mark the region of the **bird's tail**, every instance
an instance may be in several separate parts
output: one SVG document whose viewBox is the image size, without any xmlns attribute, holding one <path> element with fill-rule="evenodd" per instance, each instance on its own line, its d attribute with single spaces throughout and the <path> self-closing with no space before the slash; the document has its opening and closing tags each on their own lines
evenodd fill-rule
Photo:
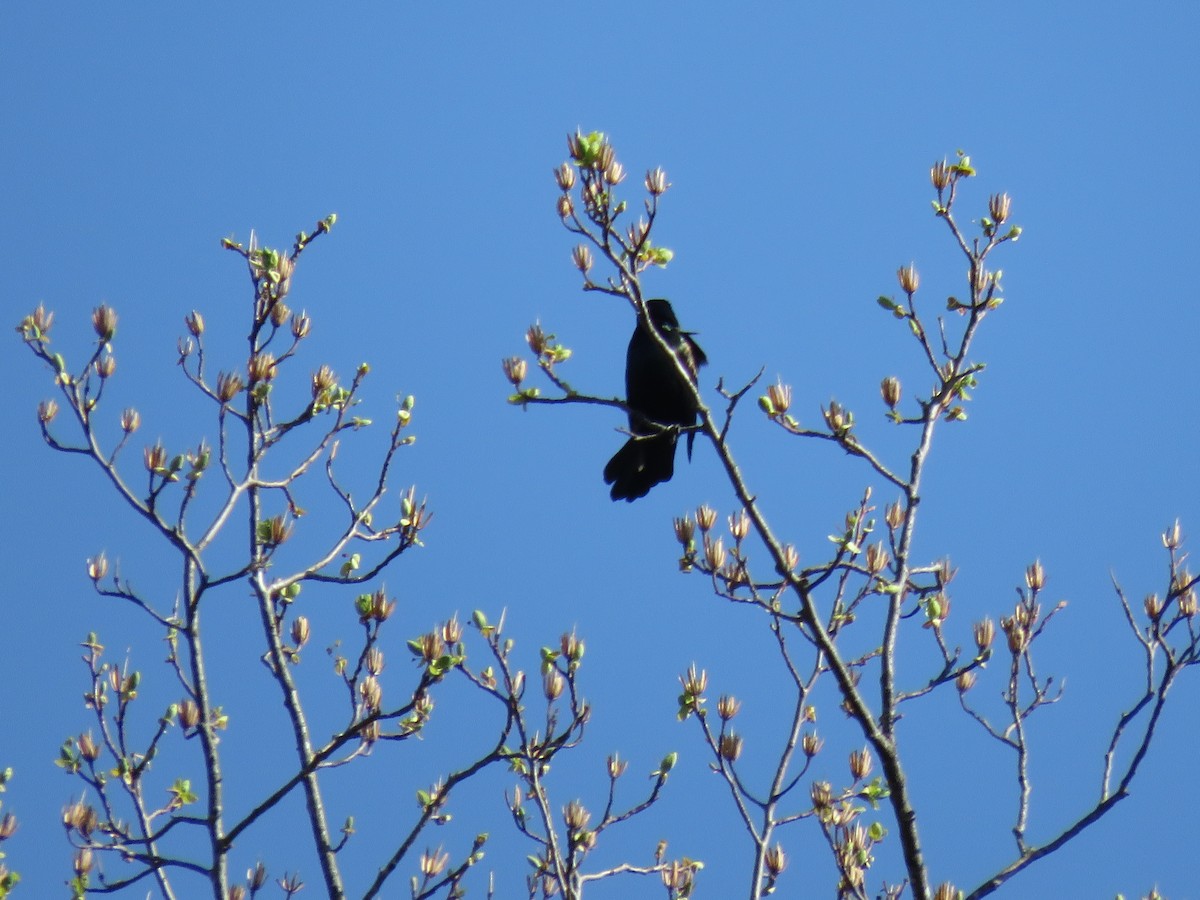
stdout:
<svg viewBox="0 0 1200 900">
<path fill-rule="evenodd" d="M 610 495 L 612 499 L 630 501 L 645 496 L 654 485 L 671 479 L 673 472 L 677 432 L 664 432 L 656 435 L 631 437 L 608 462 L 604 470 L 604 482 L 612 485 Z"/>
</svg>

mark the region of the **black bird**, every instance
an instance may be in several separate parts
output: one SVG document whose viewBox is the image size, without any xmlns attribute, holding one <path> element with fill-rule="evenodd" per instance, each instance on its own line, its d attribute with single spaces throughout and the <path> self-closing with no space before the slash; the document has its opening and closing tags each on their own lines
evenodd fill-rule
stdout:
<svg viewBox="0 0 1200 900">
<path fill-rule="evenodd" d="M 626 370 L 626 389 L 631 437 L 608 462 L 604 470 L 604 481 L 611 486 L 611 499 L 630 501 L 645 496 L 654 485 L 670 480 L 673 474 L 675 453 L 679 430 L 670 426 L 689 426 L 697 423 L 698 411 L 692 388 L 685 380 L 674 358 L 660 346 L 639 318 L 628 347 Z M 688 332 L 682 331 L 670 303 L 666 299 L 656 298 L 645 301 L 649 320 L 682 365 L 692 385 L 696 384 L 699 367 L 707 362 L 707 357 Z M 695 432 L 689 432 L 687 444 L 690 459 Z"/>
</svg>

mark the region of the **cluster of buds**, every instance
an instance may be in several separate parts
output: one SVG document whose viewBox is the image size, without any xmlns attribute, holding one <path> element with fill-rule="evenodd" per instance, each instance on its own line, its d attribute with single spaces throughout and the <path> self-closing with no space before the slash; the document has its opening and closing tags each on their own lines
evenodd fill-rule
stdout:
<svg viewBox="0 0 1200 900">
<path fill-rule="evenodd" d="M 842 879 L 842 888 L 856 893 L 860 891 L 865 882 L 866 873 L 873 861 L 872 851 L 874 842 L 867 828 L 860 824 L 840 829 L 835 845 L 835 857 Z"/>
<path fill-rule="evenodd" d="M 397 601 L 388 598 L 384 588 L 381 588 L 372 593 L 359 595 L 355 600 L 356 609 L 362 623 L 372 622 L 381 623 L 389 619 L 396 609 Z"/>
<path fill-rule="evenodd" d="M 572 800 L 563 808 L 563 818 L 568 831 L 568 840 L 572 850 L 578 849 L 589 850 L 595 845 L 596 835 L 594 831 L 589 831 L 587 827 L 590 822 L 591 814 L 579 800 Z"/>
<path fill-rule="evenodd" d="M 65 829 L 69 832 L 73 832 L 85 840 L 90 840 L 92 833 L 98 829 L 100 824 L 99 816 L 94 808 L 81 799 L 70 804 L 63 809 L 62 816 L 62 822 Z"/>
<path fill-rule="evenodd" d="M 44 305 L 40 304 L 35 310 L 23 318 L 17 329 L 25 341 L 39 341 L 45 343 L 49 341 L 49 336 L 54 320 L 54 313 L 45 309 Z"/>
<path fill-rule="evenodd" d="M 1011 653 L 1017 654 L 1024 652 L 1032 639 L 1034 627 L 1040 615 L 1040 606 L 1035 603 L 1017 603 L 1012 616 L 1001 619 L 1000 624 L 1006 636 L 1008 647 Z"/>
</svg>

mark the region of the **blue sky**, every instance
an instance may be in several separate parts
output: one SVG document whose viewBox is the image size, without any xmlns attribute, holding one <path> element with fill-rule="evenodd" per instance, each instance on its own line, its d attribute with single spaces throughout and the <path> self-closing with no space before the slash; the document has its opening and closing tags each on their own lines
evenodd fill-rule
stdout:
<svg viewBox="0 0 1200 900">
<path fill-rule="evenodd" d="M 670 519 L 702 502 L 733 508 L 711 450 L 636 505 L 610 503 L 599 472 L 621 439 L 609 409 L 511 409 L 498 360 L 522 350 L 524 328 L 537 317 L 575 351 L 567 373 L 575 386 L 604 396 L 619 393 L 630 317 L 618 304 L 579 292 L 551 174 L 576 126 L 608 132 L 631 173 L 662 164 L 673 182 L 656 229 L 676 259 L 647 280 L 699 337 L 711 360 L 703 386 L 743 383 L 762 367 L 794 385 L 796 413 L 810 425 L 833 395 L 857 411 L 865 436 L 900 452 L 876 399 L 880 377 L 918 372 L 911 348 L 873 298 L 895 291 L 895 267 L 914 260 L 932 296 L 961 289 L 963 263 L 929 209 L 928 165 L 963 147 L 980 170 L 961 207 L 982 211 L 988 192 L 1009 190 L 1024 236 L 1002 256 L 1008 302 L 985 326 L 975 355 L 989 364 L 966 424 L 941 431 L 927 485 L 918 553 L 954 559 L 957 641 L 969 642 L 969 621 L 1008 613 L 1025 564 L 1040 556 L 1049 571 L 1048 593 L 1071 604 L 1047 644 L 1046 669 L 1067 678 L 1067 698 L 1039 721 L 1032 834 L 1053 835 L 1097 783 L 1103 730 L 1132 695 L 1137 657 L 1110 586 L 1114 574 L 1135 598 L 1164 586 L 1160 532 L 1179 516 L 1187 531 L 1198 519 L 1194 460 L 1198 423 L 1190 238 L 1200 187 L 1194 162 L 1197 8 L 1069 3 L 914 9 L 909 6 L 615 4 L 521 12 L 493 4 L 367 4 L 348 14 L 319 4 L 134 8 L 6 6 L 0 17 L 3 304 L 12 325 L 40 301 L 56 311 L 55 346 L 77 359 L 90 336 L 89 311 L 107 301 L 121 314 L 112 416 L 128 403 L 143 411 L 142 438 L 181 447 L 212 431 L 173 365 L 184 315 L 202 309 L 229 365 L 238 364 L 249 287 L 243 267 L 217 244 L 227 234 L 281 245 L 331 211 L 339 225 L 303 257 L 290 303 L 315 319 L 304 370 L 326 360 L 342 374 L 368 359 L 367 408 L 384 420 L 396 393 L 415 394 L 417 443 L 403 454 L 399 484 L 416 483 L 437 514 L 424 549 L 402 559 L 385 580 L 403 604 L 391 656 L 399 670 L 405 638 L 458 610 L 507 608 L 511 630 L 534 667 L 537 647 L 574 627 L 589 641 L 584 684 L 597 709 L 593 728 L 558 789 L 564 804 L 617 749 L 647 772 L 668 749 L 682 753 L 666 802 L 604 851 L 647 859 L 658 837 L 707 862 L 700 897 L 743 891 L 746 850 L 694 730 L 674 722 L 675 676 L 694 660 L 746 701 L 746 728 L 765 755 L 776 719 L 755 682 L 773 673 L 760 624 L 712 599 L 702 580 L 678 575 Z M 77 641 L 91 628 L 150 673 L 162 650 L 131 612 L 91 596 L 83 561 L 101 548 L 169 602 L 172 571 L 141 528 L 82 463 L 42 447 L 33 411 L 52 386 L 14 337 L 0 357 L 4 394 L 3 650 L 0 654 L 0 764 L 18 772 L 4 803 L 23 823 L 8 848 L 28 898 L 57 893 L 69 860 L 57 816 L 77 788 L 50 763 L 62 738 L 86 727 Z M 1185 677 L 1132 798 L 1087 836 L 1017 880 L 1000 896 L 1103 896 L 1160 888 L 1171 900 L 1196 895 L 1191 839 L 1175 799 L 1194 793 L 1197 684 Z M 919 810 L 934 876 L 972 886 L 1011 854 L 1009 762 L 949 706 L 931 705 L 906 723 Z M 813 561 L 870 479 L 831 449 L 785 439 L 748 407 L 732 432 L 738 457 L 780 529 Z M 231 752 L 248 784 L 286 750 L 250 728 L 278 715 L 234 590 L 211 621 L 226 621 Z M 343 809 L 382 833 L 411 812 L 411 797 L 471 708 L 449 696 L 444 731 L 407 756 L 382 754 L 346 780 Z M 501 779 L 481 786 L 464 818 L 493 822 L 492 865 L 512 879 L 527 851 L 502 818 Z M 784 840 L 796 864 L 781 890 L 824 892 L 833 876 L 813 833 L 802 826 Z M 261 848 L 274 872 L 317 869 L 277 822 L 251 838 L 244 864 Z M 306 662 L 321 685 L 324 647 L 353 623 L 330 613 Z M 365 872 L 378 863 L 378 845 L 365 826 L 352 860 Z M 831 738 L 843 727 L 832 702 L 824 715 Z M 368 802 L 374 791 L 395 798 L 395 811 Z"/>
</svg>

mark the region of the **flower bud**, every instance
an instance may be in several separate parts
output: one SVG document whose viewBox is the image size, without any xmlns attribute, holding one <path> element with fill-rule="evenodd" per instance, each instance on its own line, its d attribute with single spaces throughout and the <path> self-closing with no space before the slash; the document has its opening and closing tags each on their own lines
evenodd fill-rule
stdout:
<svg viewBox="0 0 1200 900">
<path fill-rule="evenodd" d="M 564 192 L 570 191 L 575 186 L 576 175 L 574 167 L 570 163 L 564 162 L 554 171 L 556 182 L 560 190 Z"/>
<path fill-rule="evenodd" d="M 743 749 L 743 738 L 731 730 L 721 736 L 718 747 L 721 758 L 729 762 L 735 762 L 739 759 Z"/>
<path fill-rule="evenodd" d="M 548 345 L 549 339 L 538 322 L 528 328 L 526 334 L 526 340 L 532 352 L 539 357 L 544 353 Z"/>
<path fill-rule="evenodd" d="M 885 517 L 886 522 L 891 529 L 898 529 L 903 522 L 905 511 L 901 504 L 901 501 L 898 500 L 886 508 Z"/>
<path fill-rule="evenodd" d="M 461 641 L 462 633 L 462 627 L 457 617 L 456 613 L 448 620 L 442 624 L 440 635 L 444 643 L 451 647 L 455 646 Z"/>
<path fill-rule="evenodd" d="M 1032 591 L 1036 593 L 1044 587 L 1045 573 L 1042 565 L 1039 560 L 1034 560 L 1036 561 L 1027 567 L 1025 574 L 1026 586 Z"/>
<path fill-rule="evenodd" d="M 792 401 L 792 389 L 790 385 L 784 384 L 780 379 L 775 384 L 768 386 L 767 395 L 773 417 L 781 417 L 787 413 Z"/>
<path fill-rule="evenodd" d="M 268 352 L 259 352 L 251 358 L 248 369 L 250 384 L 270 381 L 275 377 L 277 369 L 277 362 L 275 356 Z"/>
<path fill-rule="evenodd" d="M 878 575 L 890 562 L 890 555 L 881 541 L 871 545 L 867 548 L 866 561 L 867 570 L 872 575 Z"/>
<path fill-rule="evenodd" d="M 106 556 L 103 551 L 94 557 L 87 560 L 87 572 L 89 577 L 94 583 L 99 581 L 104 578 L 108 570 L 108 562 Z"/>
<path fill-rule="evenodd" d="M 53 421 L 57 415 L 59 408 L 57 401 L 51 398 L 41 401 L 38 406 L 37 415 L 39 422 L 46 425 Z"/>
<path fill-rule="evenodd" d="M 150 447 L 144 448 L 144 461 L 146 469 L 152 473 L 163 469 L 166 462 L 166 451 L 161 441 Z"/>
<path fill-rule="evenodd" d="M 957 688 L 960 693 L 965 693 L 973 687 L 976 681 L 976 677 L 974 671 L 963 671 L 956 679 L 955 683 Z"/>
<path fill-rule="evenodd" d="M 227 404 L 242 390 L 244 385 L 239 374 L 222 372 L 218 374 L 217 387 L 217 395 L 219 399 L 223 404 Z"/>
<path fill-rule="evenodd" d="M 1172 526 L 1162 534 L 1162 539 L 1164 547 L 1170 550 L 1177 550 L 1182 544 L 1182 540 L 1181 525 L 1179 519 L 1176 519 Z"/>
<path fill-rule="evenodd" d="M 115 356 L 106 353 L 96 360 L 95 365 L 95 369 L 98 375 L 102 379 L 106 379 L 114 374 L 116 366 Z"/>
<path fill-rule="evenodd" d="M 587 273 L 593 267 L 593 257 L 591 251 L 586 245 L 580 244 L 575 247 L 572 253 L 572 258 L 576 268 L 583 273 Z"/>
<path fill-rule="evenodd" d="M 311 328 L 311 320 L 305 311 L 303 311 L 292 318 L 291 327 L 291 332 L 294 339 L 298 341 L 302 340 L 309 335 Z"/>
<path fill-rule="evenodd" d="M 715 540 L 705 541 L 705 557 L 709 568 L 715 572 L 720 569 L 725 565 L 726 557 L 726 552 L 723 545 L 723 539 L 718 536 Z"/>
<path fill-rule="evenodd" d="M 693 546 L 694 540 L 695 524 L 689 516 L 677 517 L 673 519 L 674 532 L 677 540 L 684 549 L 689 549 Z"/>
<path fill-rule="evenodd" d="M 891 375 L 882 380 L 880 387 L 882 397 L 886 405 L 890 408 L 894 409 L 900 401 L 901 397 L 901 385 L 899 380 Z"/>
<path fill-rule="evenodd" d="M 798 567 L 799 563 L 799 554 L 795 547 L 791 544 L 785 544 L 782 549 L 783 560 L 786 571 L 790 573 Z"/>
<path fill-rule="evenodd" d="M 973 629 L 973 635 L 978 650 L 981 655 L 989 651 L 994 639 L 994 624 L 990 618 L 987 618 L 974 624 Z"/>
<path fill-rule="evenodd" d="M 914 265 L 910 263 L 908 266 L 903 266 L 897 270 L 897 277 L 902 290 L 908 295 L 912 295 L 918 290 L 919 284 L 919 275 Z"/>
<path fill-rule="evenodd" d="M 873 765 L 873 760 L 869 748 L 865 747 L 863 749 L 852 751 L 849 757 L 849 766 L 852 777 L 855 781 L 860 781 L 866 778 L 871 772 Z"/>
<path fill-rule="evenodd" d="M 994 194 L 989 198 L 989 214 L 991 218 L 997 226 L 1001 225 L 1009 218 L 1011 203 L 1011 197 L 1006 193 Z"/>
<path fill-rule="evenodd" d="M 193 729 L 198 725 L 200 718 L 200 711 L 197 703 L 189 698 L 181 701 L 178 707 L 178 719 L 181 726 L 185 731 Z"/>
<path fill-rule="evenodd" d="M 565 687 L 565 680 L 558 670 L 552 668 L 547 671 L 543 677 L 543 692 L 547 700 L 552 702 L 557 700 L 562 694 Z"/>
<path fill-rule="evenodd" d="M 120 422 L 120 427 L 125 434 L 131 434 L 140 428 L 140 415 L 136 409 L 132 408 L 128 408 L 123 411 Z"/>
<path fill-rule="evenodd" d="M 813 782 L 810 788 L 810 798 L 814 807 L 818 810 L 828 809 L 832 804 L 832 787 L 829 782 L 820 781 L 818 782 Z"/>
<path fill-rule="evenodd" d="M 374 675 L 369 675 L 359 683 L 359 692 L 365 708 L 368 712 L 376 712 L 380 710 L 382 702 L 382 687 L 378 679 Z"/>
<path fill-rule="evenodd" d="M 626 175 L 623 165 L 618 161 L 614 159 L 604 171 L 604 175 L 605 181 L 614 186 L 619 184 L 625 179 Z"/>
<path fill-rule="evenodd" d="M 507 358 L 502 361 L 502 366 L 506 377 L 514 387 L 519 387 L 526 377 L 527 371 L 527 365 L 524 359 L 515 356 Z"/>
<path fill-rule="evenodd" d="M 707 673 L 703 670 L 697 672 L 695 664 L 692 664 L 686 674 L 680 677 L 681 684 L 685 693 L 693 697 L 699 697 L 705 692 L 707 685 Z"/>
<path fill-rule="evenodd" d="M 380 675 L 384 669 L 385 665 L 385 659 L 383 651 L 373 645 L 367 652 L 365 659 L 365 666 L 369 674 L 376 676 Z"/>
<path fill-rule="evenodd" d="M 194 337 L 199 337 L 203 335 L 205 328 L 205 323 L 202 315 L 199 311 L 193 310 L 185 319 L 185 324 L 190 334 Z"/>
<path fill-rule="evenodd" d="M 270 313 L 270 318 L 273 325 L 278 328 L 287 322 L 291 314 L 291 309 L 281 300 L 272 305 Z"/>
<path fill-rule="evenodd" d="M 823 746 L 823 740 L 814 732 L 807 732 L 802 736 L 801 747 L 806 757 L 811 758 L 815 757 L 820 751 Z"/>
<path fill-rule="evenodd" d="M 310 635 L 310 627 L 309 620 L 304 616 L 298 616 L 293 620 L 291 628 L 291 638 L 297 649 L 303 648 L 308 642 Z"/>
<path fill-rule="evenodd" d="M 737 543 L 741 543 L 745 538 L 749 532 L 750 526 L 750 520 L 744 508 L 736 516 L 732 515 L 729 518 L 729 526 L 731 535 Z"/>
<path fill-rule="evenodd" d="M 696 512 L 696 522 L 702 533 L 707 532 L 714 526 L 717 514 L 715 509 L 706 504 L 699 507 Z"/>
<path fill-rule="evenodd" d="M 440 847 L 436 851 L 426 850 L 422 852 L 419 862 L 419 867 L 422 874 L 427 880 L 438 877 L 444 870 L 449 860 L 449 854 Z"/>
<path fill-rule="evenodd" d="M 717 708 L 718 714 L 722 720 L 728 721 L 735 717 L 741 709 L 741 702 L 734 697 L 729 695 L 722 695 L 718 701 Z"/>
<path fill-rule="evenodd" d="M 17 829 L 18 825 L 17 819 L 13 813 L 9 812 L 0 820 L 0 842 L 11 838 Z"/>
<path fill-rule="evenodd" d="M 959 900 L 963 896 L 961 891 L 951 882 L 943 882 L 937 889 L 934 896 L 934 900 Z"/>
<path fill-rule="evenodd" d="M 1156 621 L 1162 613 L 1163 609 L 1161 601 L 1158 595 L 1155 593 L 1146 596 L 1143 603 L 1146 614 L 1152 620 Z"/>
<path fill-rule="evenodd" d="M 645 185 L 648 192 L 656 197 L 662 195 L 670 186 L 665 171 L 660 167 L 656 167 L 655 169 L 647 171 L 645 179 Z"/>
<path fill-rule="evenodd" d="M 93 310 L 92 319 L 93 329 L 102 342 L 111 341 L 116 332 L 118 317 L 114 310 L 105 303 Z"/>
<path fill-rule="evenodd" d="M 559 196 L 556 202 L 556 209 L 559 217 L 565 219 L 571 216 L 574 211 L 573 202 L 569 195 L 564 194 Z"/>
<path fill-rule="evenodd" d="M 787 858 L 783 849 L 780 844 L 776 843 L 774 847 L 768 849 L 765 855 L 764 860 L 769 876 L 776 878 L 786 869 L 787 863 Z"/>
<path fill-rule="evenodd" d="M 932 185 L 940 192 L 944 190 L 949 184 L 951 179 L 951 169 L 947 161 L 944 159 L 932 165 L 930 172 L 930 177 Z"/>
<path fill-rule="evenodd" d="M 618 754 L 614 753 L 607 758 L 607 766 L 609 777 L 614 780 L 622 776 L 626 771 L 629 765 L 628 761 L 620 759 Z"/>
<path fill-rule="evenodd" d="M 94 762 L 100 757 L 100 750 L 90 731 L 81 734 L 78 738 L 77 742 L 81 756 L 89 762 Z"/>
</svg>

